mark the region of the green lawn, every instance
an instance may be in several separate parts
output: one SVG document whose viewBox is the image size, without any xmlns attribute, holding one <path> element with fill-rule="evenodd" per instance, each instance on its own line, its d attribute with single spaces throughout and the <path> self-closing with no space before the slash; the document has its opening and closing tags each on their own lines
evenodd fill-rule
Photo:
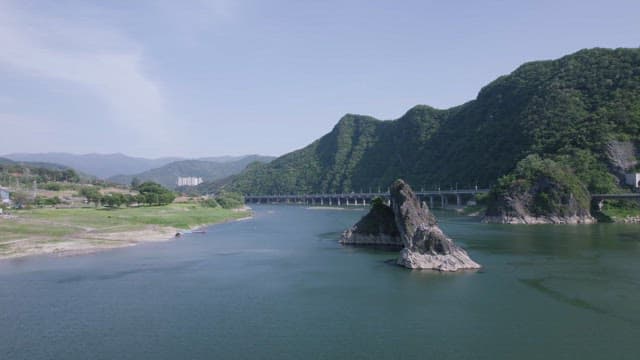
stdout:
<svg viewBox="0 0 640 360">
<path fill-rule="evenodd" d="M 196 204 L 172 204 L 167 206 L 144 207 L 136 208 L 104 209 L 85 208 L 63 209 L 46 208 L 12 211 L 17 218 L 13 219 L 0 219 L 0 246 L 4 242 L 27 237 L 46 237 L 51 241 L 55 241 L 68 235 L 90 230 L 98 232 L 114 232 L 141 229 L 149 225 L 156 225 L 187 229 L 198 225 L 211 224 L 247 216 L 248 212 L 237 212 L 220 208 L 203 207 Z"/>
<path fill-rule="evenodd" d="M 625 200 L 606 200 L 603 207 L 601 211 L 604 216 L 604 221 L 618 221 L 628 217 L 635 217 L 640 216 L 640 207 L 637 202 L 633 201 Z"/>
<path fill-rule="evenodd" d="M 631 217 L 640 216 L 640 210 L 638 209 L 622 208 L 616 208 L 611 207 L 607 208 L 605 208 L 602 212 L 606 215 L 612 218 L 617 218 L 622 219 L 627 217 Z"/>
</svg>

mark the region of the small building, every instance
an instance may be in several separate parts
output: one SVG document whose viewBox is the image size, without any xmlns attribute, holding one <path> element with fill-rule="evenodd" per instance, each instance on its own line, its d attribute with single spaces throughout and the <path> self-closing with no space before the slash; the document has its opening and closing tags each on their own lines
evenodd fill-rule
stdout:
<svg viewBox="0 0 640 360">
<path fill-rule="evenodd" d="M 630 174 L 625 174 L 625 184 L 631 186 L 635 188 L 639 188 L 640 186 L 640 173 L 628 173 Z"/>
<path fill-rule="evenodd" d="M 200 177 L 178 177 L 177 184 L 177 186 L 196 186 L 202 183 L 203 183 L 203 179 Z"/>
<path fill-rule="evenodd" d="M 10 203 L 11 205 L 10 193 L 8 189 L 2 188 L 0 186 L 0 203 L 9 205 Z"/>
</svg>

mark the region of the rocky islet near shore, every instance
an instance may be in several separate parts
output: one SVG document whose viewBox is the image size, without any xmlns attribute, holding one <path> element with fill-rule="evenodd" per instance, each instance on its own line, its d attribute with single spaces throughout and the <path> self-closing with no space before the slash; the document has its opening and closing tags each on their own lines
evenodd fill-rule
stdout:
<svg viewBox="0 0 640 360">
<path fill-rule="evenodd" d="M 465 250 L 456 245 L 453 240 L 446 236 L 438 226 L 435 218 L 426 205 L 421 203 L 408 184 L 401 180 L 396 180 L 390 188 L 391 206 L 387 206 L 380 201 L 374 203 L 370 212 L 351 228 L 343 233 L 340 242 L 345 245 L 366 246 L 382 246 L 400 250 L 400 255 L 396 264 L 412 269 L 429 269 L 443 271 L 456 271 L 466 269 L 477 269 L 481 267 L 469 257 Z"/>
</svg>

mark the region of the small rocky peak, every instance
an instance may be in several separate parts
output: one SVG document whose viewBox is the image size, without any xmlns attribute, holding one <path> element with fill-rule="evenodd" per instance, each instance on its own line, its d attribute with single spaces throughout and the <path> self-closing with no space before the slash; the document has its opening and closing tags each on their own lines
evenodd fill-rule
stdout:
<svg viewBox="0 0 640 360">
<path fill-rule="evenodd" d="M 442 271 L 457 271 L 463 269 L 479 269 L 480 265 L 471 260 L 465 250 L 455 245 L 453 241 L 445 235 L 437 225 L 436 219 L 425 204 L 421 203 L 416 195 L 408 184 L 399 179 L 394 182 L 390 188 L 391 208 L 381 204 L 374 205 L 371 211 L 353 227 L 343 233 L 341 243 L 348 245 L 373 245 L 377 244 L 394 245 L 402 248 L 396 264 L 413 269 L 430 269 Z"/>
<path fill-rule="evenodd" d="M 408 248 L 414 247 L 412 241 L 418 229 L 425 229 L 437 224 L 436 219 L 425 204 L 421 203 L 409 185 L 401 179 L 397 179 L 390 187 L 390 192 L 391 202 L 396 223 L 404 244 Z"/>
</svg>

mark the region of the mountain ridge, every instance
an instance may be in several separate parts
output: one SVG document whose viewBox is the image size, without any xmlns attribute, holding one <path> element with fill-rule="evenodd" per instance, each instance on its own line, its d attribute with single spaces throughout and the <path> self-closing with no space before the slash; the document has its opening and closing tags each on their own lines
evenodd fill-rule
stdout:
<svg viewBox="0 0 640 360">
<path fill-rule="evenodd" d="M 274 158 L 272 157 L 257 155 L 246 155 L 235 160 L 231 160 L 220 162 L 216 162 L 208 160 L 194 159 L 182 160 L 171 162 L 160 167 L 148 170 L 137 174 L 125 175 L 116 175 L 108 178 L 109 181 L 125 185 L 130 184 L 135 177 L 140 181 L 154 181 L 168 188 L 176 188 L 176 181 L 178 177 L 194 176 L 195 177 L 202 177 L 204 181 L 213 181 L 234 175 L 241 172 L 249 164 L 255 162 L 269 162 Z"/>
<path fill-rule="evenodd" d="M 596 48 L 581 50 L 558 59 L 528 62 L 481 88 L 476 99 L 448 109 L 438 109 L 425 105 L 414 106 L 396 120 L 379 120 L 370 116 L 350 114 L 343 116 L 330 132 L 303 148 L 281 156 L 267 165 L 252 164 L 226 187 L 248 194 L 296 193 L 301 192 L 348 192 L 380 187 L 384 189 L 396 178 L 403 178 L 416 187 L 432 188 L 449 187 L 491 186 L 502 176 L 512 171 L 519 160 L 533 153 L 546 157 L 565 157 L 557 160 L 569 163 L 590 190 L 613 190 L 619 185 L 607 179 L 609 163 L 604 151 L 607 143 L 615 140 L 640 141 L 640 49 L 609 49 Z"/>
<path fill-rule="evenodd" d="M 15 161 L 42 162 L 58 164 L 72 168 L 77 171 L 104 179 L 114 176 L 136 174 L 153 169 L 161 167 L 175 161 L 188 160 L 198 160 L 216 162 L 221 162 L 236 161 L 244 157 L 253 155 L 205 157 L 193 159 L 189 159 L 184 157 L 171 157 L 149 158 L 131 156 L 120 153 L 111 153 L 107 154 L 95 153 L 77 154 L 62 152 L 45 152 L 41 153 L 12 153 L 0 156 Z"/>
</svg>

